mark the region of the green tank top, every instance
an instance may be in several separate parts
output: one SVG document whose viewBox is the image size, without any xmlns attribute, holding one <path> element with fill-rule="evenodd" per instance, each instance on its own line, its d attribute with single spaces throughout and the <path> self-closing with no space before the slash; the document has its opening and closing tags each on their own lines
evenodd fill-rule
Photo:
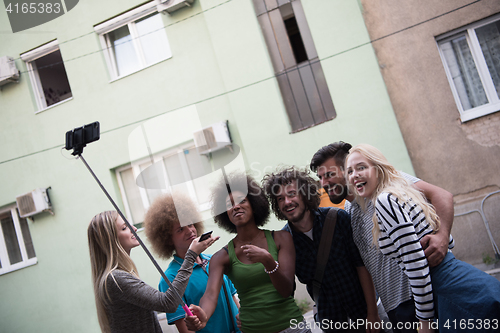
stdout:
<svg viewBox="0 0 500 333">
<path fill-rule="evenodd" d="M 269 276 L 264 270 L 263 263 L 245 264 L 238 259 L 234 250 L 234 245 L 232 239 L 228 245 L 228 252 L 230 260 L 230 269 L 227 274 L 235 286 L 237 290 L 241 305 L 240 310 L 240 319 L 242 323 L 242 331 L 246 333 L 253 333 L 276 332 L 289 328 L 291 319 L 297 319 L 296 323 L 301 322 L 303 318 L 299 309 L 297 306 L 293 297 L 283 298 L 274 287 Z M 264 230 L 268 246 L 268 250 L 274 259 L 278 261 L 278 253 L 276 245 L 270 231 Z"/>
</svg>

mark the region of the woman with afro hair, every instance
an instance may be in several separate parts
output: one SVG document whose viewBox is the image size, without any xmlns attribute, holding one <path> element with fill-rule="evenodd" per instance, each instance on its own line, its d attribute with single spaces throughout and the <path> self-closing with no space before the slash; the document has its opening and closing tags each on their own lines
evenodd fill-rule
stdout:
<svg viewBox="0 0 500 333">
<path fill-rule="evenodd" d="M 206 291 L 198 306 L 190 305 L 195 316 L 187 318 L 188 327 L 192 330 L 200 330 L 212 315 L 217 303 L 217 298 L 223 279 L 223 273 L 227 274 L 236 287 L 241 304 L 240 311 L 241 330 L 246 333 L 287 332 L 310 332 L 305 323 L 292 295 L 294 287 L 295 255 L 293 240 L 287 231 L 271 231 L 259 228 L 268 221 L 270 210 L 268 200 L 259 184 L 252 178 L 244 174 L 235 173 L 221 179 L 212 192 L 212 211 L 215 221 L 219 226 L 236 235 L 227 245 L 213 256 L 211 262 L 211 271 Z M 195 321 L 197 315 L 200 322 Z"/>
<path fill-rule="evenodd" d="M 144 222 L 145 232 L 155 252 L 163 259 L 172 259 L 165 273 L 169 280 L 174 280 L 185 261 L 187 251 L 191 242 L 203 233 L 204 225 L 196 207 L 189 197 L 176 193 L 174 195 L 168 194 L 161 196 L 155 200 L 148 210 Z M 218 302 L 214 314 L 204 329 L 199 332 L 229 333 L 233 331 L 240 332 L 237 328 L 235 315 L 237 315 L 239 305 L 234 286 L 228 278 L 224 275 L 224 282 L 225 290 L 221 290 L 218 296 Z M 201 253 L 196 258 L 191 276 L 183 296 L 185 304 L 198 304 L 205 291 L 211 267 L 210 263 L 211 255 Z M 180 333 L 188 333 L 184 320 L 185 314 L 180 305 L 174 313 L 167 313 L 167 320 L 170 325 L 175 324 Z M 158 287 L 161 292 L 167 292 L 168 286 L 162 277 Z"/>
</svg>

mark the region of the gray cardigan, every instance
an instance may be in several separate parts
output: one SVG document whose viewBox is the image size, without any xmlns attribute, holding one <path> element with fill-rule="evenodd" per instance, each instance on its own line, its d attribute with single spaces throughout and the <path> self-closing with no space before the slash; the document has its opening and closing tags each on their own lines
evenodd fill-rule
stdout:
<svg viewBox="0 0 500 333">
<path fill-rule="evenodd" d="M 173 292 L 170 287 L 165 293 L 163 293 L 153 288 L 131 274 L 121 270 L 115 270 L 108 276 L 107 283 L 107 288 L 109 295 L 109 303 L 106 307 L 109 322 L 112 333 L 147 333 L 151 332 L 162 333 L 155 311 L 162 312 L 175 312 L 180 302 L 174 297 Z M 197 254 L 191 250 L 186 253 L 185 259 L 177 275 L 172 283 L 174 289 L 182 296 L 187 286 Z"/>
</svg>

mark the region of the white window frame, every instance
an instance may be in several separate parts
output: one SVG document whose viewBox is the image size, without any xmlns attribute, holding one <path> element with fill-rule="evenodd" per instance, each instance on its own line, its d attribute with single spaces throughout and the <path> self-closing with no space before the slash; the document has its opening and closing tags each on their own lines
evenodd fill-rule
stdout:
<svg viewBox="0 0 500 333">
<path fill-rule="evenodd" d="M 2 228 L 0 226 L 0 257 L 2 268 L 0 268 L 0 275 L 1 275 L 17 270 L 33 265 L 37 264 L 37 257 L 29 259 L 23 237 L 16 205 L 15 204 L 4 208 L 0 209 L 0 214 L 2 214 L 10 211 L 11 215 L 14 225 L 22 257 L 22 261 L 11 265 L 10 262 L 9 257 L 6 246 Z"/>
<path fill-rule="evenodd" d="M 33 90 L 38 109 L 36 113 L 49 109 L 73 99 L 73 97 L 70 97 L 52 105 L 48 106 L 47 105 L 43 89 L 35 60 L 54 52 L 60 50 L 57 38 L 56 39 L 37 48 L 27 52 L 20 55 L 20 57 L 26 64 Z"/>
<path fill-rule="evenodd" d="M 500 14 L 452 31 L 436 38 L 437 45 L 450 86 L 458 109 L 461 117 L 461 121 L 464 122 L 474 119 L 496 112 L 500 110 L 500 100 L 498 96 L 492 79 L 488 69 L 487 64 L 481 49 L 475 30 L 476 29 L 499 20 L 500 20 Z M 461 35 L 465 35 L 468 44 L 480 78 L 484 88 L 488 103 L 468 110 L 464 110 L 447 63 L 440 46 L 445 43 Z"/>
<path fill-rule="evenodd" d="M 157 11 L 157 1 L 152 1 L 145 4 L 105 22 L 94 26 L 94 30 L 99 35 L 101 46 L 104 52 L 106 62 L 111 78 L 111 82 L 133 74 L 144 69 L 171 58 L 171 54 L 164 59 L 151 64 L 147 65 L 143 51 L 139 41 L 139 36 L 134 22 Z M 139 61 L 140 68 L 130 73 L 119 76 L 115 60 L 111 53 L 112 51 L 112 47 L 105 35 L 125 25 L 127 25 L 129 29 L 136 54 Z"/>
<path fill-rule="evenodd" d="M 127 218 L 131 224 L 136 224 L 144 222 L 142 221 L 134 221 L 125 191 L 125 187 L 121 178 L 120 172 L 132 168 L 134 177 L 136 180 L 141 171 L 139 166 L 152 160 L 150 157 L 142 159 L 138 160 L 119 168 L 115 169 L 115 173 L 122 198 Z M 194 149 L 195 145 L 194 142 L 190 142 L 178 146 L 162 153 L 158 153 L 152 156 L 153 162 L 161 165 L 164 179 L 168 181 L 167 172 L 163 160 L 166 157 L 178 154 L 181 158 L 182 169 L 186 179 L 191 179 L 187 162 L 182 153 L 187 149 Z M 192 181 L 186 183 L 188 190 L 188 195 L 199 208 L 201 212 L 211 209 L 211 205 L 210 201 L 202 203 L 198 202 L 194 185 Z M 148 200 L 146 189 L 138 186 L 139 191 L 144 209 L 144 212 L 148 210 L 151 204 Z M 165 184 L 166 189 L 162 190 L 163 193 L 170 193 L 168 184 Z"/>
</svg>

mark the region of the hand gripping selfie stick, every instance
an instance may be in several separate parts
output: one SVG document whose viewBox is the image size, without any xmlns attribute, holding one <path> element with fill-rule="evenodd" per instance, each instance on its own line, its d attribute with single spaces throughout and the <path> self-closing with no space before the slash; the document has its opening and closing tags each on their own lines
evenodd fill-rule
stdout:
<svg viewBox="0 0 500 333">
<path fill-rule="evenodd" d="M 187 315 L 194 316 L 187 305 L 182 299 L 182 298 L 174 288 L 162 269 L 153 257 L 150 252 L 137 234 L 132 226 L 128 221 L 116 204 L 85 160 L 82 155 L 83 149 L 86 145 L 88 143 L 98 140 L 100 135 L 99 122 L 96 122 L 80 127 L 66 133 L 66 145 L 65 149 L 69 150 L 74 149 L 72 155 L 77 156 L 77 159 L 80 158 L 118 213 L 150 259 L 172 291 L 174 295 L 180 303 Z"/>
</svg>

